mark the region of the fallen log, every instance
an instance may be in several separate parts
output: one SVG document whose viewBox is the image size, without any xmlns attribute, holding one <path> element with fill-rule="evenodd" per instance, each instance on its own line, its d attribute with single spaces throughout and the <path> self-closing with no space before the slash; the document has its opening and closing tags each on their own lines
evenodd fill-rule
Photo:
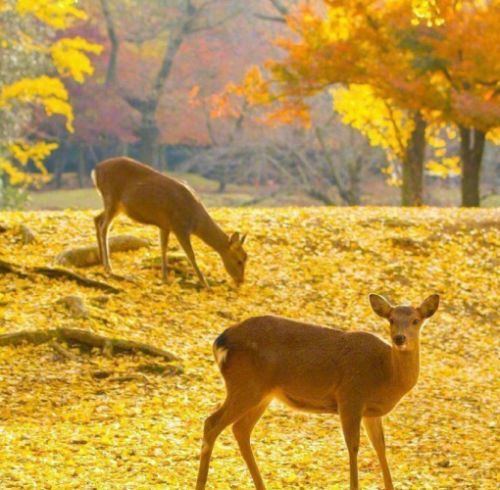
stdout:
<svg viewBox="0 0 500 490">
<path fill-rule="evenodd" d="M 56 329 L 24 331 L 2 334 L 0 336 L 0 346 L 17 346 L 26 343 L 35 345 L 39 345 L 45 343 L 51 343 L 51 346 L 57 350 L 53 342 L 65 342 L 70 345 L 80 345 L 89 348 L 96 347 L 111 354 L 120 353 L 130 353 L 141 352 L 149 356 L 160 357 L 169 362 L 179 359 L 176 356 L 169 352 L 154 346 L 144 343 L 131 340 L 107 337 L 85 330 L 61 327 Z"/>
</svg>

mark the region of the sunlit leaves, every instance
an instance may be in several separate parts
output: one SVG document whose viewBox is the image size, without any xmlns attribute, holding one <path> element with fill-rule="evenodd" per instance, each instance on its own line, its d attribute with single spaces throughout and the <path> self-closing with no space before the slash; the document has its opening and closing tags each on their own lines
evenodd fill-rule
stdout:
<svg viewBox="0 0 500 490">
<path fill-rule="evenodd" d="M 430 174 L 441 177 L 446 178 L 446 177 L 459 175 L 461 172 L 460 164 L 460 160 L 458 156 L 451 157 L 447 157 L 443 158 L 439 161 L 431 159 L 426 162 L 426 168 Z"/>
<path fill-rule="evenodd" d="M 380 146 L 386 150 L 390 160 L 403 159 L 410 136 L 414 126 L 413 122 L 407 115 L 406 111 L 402 110 L 390 101 L 377 96 L 369 85 L 350 85 L 349 88 L 342 88 L 332 91 L 334 109 L 339 112 L 344 122 L 353 126 L 367 136 L 371 144 L 375 146 Z"/>
<path fill-rule="evenodd" d="M 33 138 L 32 128 L 28 128 L 33 111 L 40 107 L 44 109 L 46 116 L 62 116 L 68 131 L 73 132 L 73 112 L 69 99 L 67 90 L 60 78 L 68 77 L 82 84 L 86 76 L 93 74 L 93 68 L 88 53 L 99 54 L 101 47 L 80 37 L 69 38 L 60 36 L 54 41 L 55 32 L 69 27 L 76 21 L 86 19 L 86 13 L 78 7 L 75 0 L 9 0 L 0 12 L 2 22 L 8 25 L 8 33 L 0 38 L 3 50 L 0 65 L 0 76 L 0 117 L 5 114 L 10 123 L 0 136 L 1 172 L 8 175 L 12 185 L 25 184 L 48 179 L 43 161 L 57 145 L 50 143 L 26 143 Z M 39 173 L 34 175 L 27 174 L 26 165 L 27 161 L 32 161 Z M 60 76 L 53 76 L 55 71 Z"/>
<path fill-rule="evenodd" d="M 147 374 L 145 379 L 122 382 L 112 381 L 151 361 L 144 357 L 106 356 L 75 351 L 80 361 L 61 361 L 48 346 L 0 347 L 0 480 L 5 488 L 125 488 L 185 490 L 195 485 L 204 418 L 224 399 L 224 384 L 213 359 L 211 342 L 227 327 L 250 316 L 272 313 L 348 330 L 366 330 L 388 340 L 388 324 L 371 312 L 367 296 L 372 292 L 386 295 L 393 303 L 417 303 L 434 291 L 443 297 L 439 311 L 422 330 L 420 379 L 417 385 L 385 419 L 387 450 L 395 487 L 402 490 L 429 489 L 498 489 L 495 453 L 498 424 L 492 405 L 498 392 L 498 298 L 497 252 L 500 242 L 498 210 L 363 208 L 332 207 L 299 209 L 219 209 L 210 211 L 225 230 L 249 230 L 246 246 L 249 256 L 246 283 L 237 291 L 230 286 L 218 255 L 195 238 L 193 242 L 199 264 L 211 282 L 211 291 L 197 290 L 195 274 L 188 268 L 183 275 L 173 274 L 171 285 L 161 284 L 161 271 L 144 265 L 160 255 L 159 246 L 111 256 L 116 273 L 133 276 L 135 283 L 105 278 L 101 266 L 78 271 L 86 276 L 108 281 L 124 290 L 119 295 L 109 295 L 69 282 L 40 277 L 35 281 L 0 273 L 0 332 L 63 326 L 90 329 L 102 334 L 147 342 L 168 349 L 181 357 L 185 373 L 177 376 Z M 323 490 L 348 488 L 349 463 L 337 415 L 296 413 L 274 401 L 253 432 L 252 442 L 267 488 Z M 93 216 L 98 212 L 0 213 L 0 223 L 9 229 L 0 235 L 1 259 L 31 266 L 47 265 L 64 248 L 95 243 Z M 214 449 L 208 489 L 252 488 L 251 478 L 240 455 L 232 431 L 228 428 L 220 437 Z M 383 489 L 382 473 L 364 431 L 359 452 L 360 489 Z M 90 313 L 89 319 L 73 318 L 56 299 L 72 293 L 84 298 Z M 157 230 L 117 218 L 113 233 L 131 233 L 158 243 Z M 15 232 L 20 224 L 28 224 L 40 240 L 24 246 Z M 111 380 L 92 377 L 96 370 L 112 371 Z M 173 237 L 170 248 L 179 248 Z"/>
<path fill-rule="evenodd" d="M 74 38 L 63 38 L 55 42 L 50 49 L 52 58 L 55 66 L 61 76 L 69 76 L 81 84 L 84 80 L 86 75 L 92 75 L 94 70 L 91 62 L 85 52 L 99 54 L 102 50 L 102 46 L 89 42 L 79 36 Z"/>
<path fill-rule="evenodd" d="M 77 7 L 79 1 L 75 0 L 17 0 L 17 9 L 21 15 L 30 14 L 36 16 L 39 20 L 55 29 L 64 29 L 70 26 L 76 20 L 83 20 L 87 18 L 86 13 L 81 9 Z"/>
<path fill-rule="evenodd" d="M 64 85 L 60 79 L 43 75 L 35 79 L 24 78 L 10 85 L 3 87 L 0 93 L 0 107 L 10 106 L 15 103 L 31 104 L 35 104 L 43 106 L 47 115 L 59 114 L 65 117 L 67 130 L 72 131 L 73 112 L 70 104 L 68 101 L 68 94 Z"/>
</svg>

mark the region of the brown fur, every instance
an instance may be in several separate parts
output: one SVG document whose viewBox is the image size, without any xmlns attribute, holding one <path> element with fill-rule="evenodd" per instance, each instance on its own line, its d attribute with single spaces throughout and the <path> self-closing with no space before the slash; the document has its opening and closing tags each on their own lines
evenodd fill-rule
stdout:
<svg viewBox="0 0 500 490">
<path fill-rule="evenodd" d="M 242 454 L 251 472 L 256 488 L 260 490 L 265 488 L 250 447 L 250 432 L 272 398 L 279 398 L 295 409 L 339 414 L 350 458 L 351 490 L 358 489 L 357 462 L 360 425 L 362 419 L 382 465 L 386 489 L 393 489 L 392 482 L 385 455 L 385 446 L 381 420 L 416 383 L 419 370 L 419 356 L 418 333 L 423 321 L 436 311 L 439 299 L 437 295 L 429 296 L 418 309 L 404 306 L 393 307 L 382 297 L 371 294 L 370 299 L 375 312 L 391 321 L 391 339 L 404 334 L 405 339 L 402 345 L 391 345 L 372 334 L 360 331 L 348 332 L 299 322 L 281 317 L 269 316 L 251 318 L 226 330 L 214 342 L 214 351 L 226 384 L 227 396 L 223 405 L 206 420 L 197 489 L 201 490 L 205 488 L 211 451 L 218 434 L 231 423 Z"/>
<path fill-rule="evenodd" d="M 108 229 L 114 217 L 121 212 L 138 222 L 157 226 L 160 230 L 163 280 L 167 278 L 167 264 L 166 253 L 170 231 L 174 233 L 192 264 L 201 283 L 206 286 L 205 278 L 197 266 L 190 240 L 192 233 L 198 236 L 220 254 L 226 269 L 237 284 L 243 283 L 246 254 L 242 247 L 245 237 L 240 238 L 236 232 L 230 237 L 217 225 L 192 189 L 184 183 L 163 174 L 141 163 L 126 157 L 120 157 L 103 161 L 96 166 L 93 176 L 95 184 L 103 199 L 104 211 L 95 218 L 98 246 L 103 263 L 107 271 L 111 272 L 107 239 Z"/>
</svg>

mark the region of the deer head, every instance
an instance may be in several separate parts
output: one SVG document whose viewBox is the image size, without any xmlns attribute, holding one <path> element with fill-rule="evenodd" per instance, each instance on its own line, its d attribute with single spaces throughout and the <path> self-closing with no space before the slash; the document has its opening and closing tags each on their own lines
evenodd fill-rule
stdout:
<svg viewBox="0 0 500 490">
<path fill-rule="evenodd" d="M 425 299 L 419 307 L 403 306 L 392 306 L 384 297 L 374 294 L 370 294 L 370 301 L 372 308 L 376 314 L 388 320 L 390 324 L 390 331 L 393 347 L 402 351 L 410 351 L 418 347 L 420 329 L 423 323 L 435 313 L 439 305 L 439 295 L 434 294 Z"/>
<path fill-rule="evenodd" d="M 240 285 L 244 282 L 244 272 L 247 259 L 247 254 L 243 248 L 244 243 L 247 235 L 245 233 L 241 238 L 239 232 L 234 232 L 230 237 L 228 241 L 228 247 L 221 255 L 225 268 L 228 273 L 233 279 L 238 287 Z"/>
</svg>

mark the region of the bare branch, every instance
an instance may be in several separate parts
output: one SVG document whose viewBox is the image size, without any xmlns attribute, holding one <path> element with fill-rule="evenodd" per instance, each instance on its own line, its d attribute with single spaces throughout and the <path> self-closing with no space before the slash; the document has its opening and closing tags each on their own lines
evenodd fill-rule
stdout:
<svg viewBox="0 0 500 490">
<path fill-rule="evenodd" d="M 285 16 L 289 14 L 289 9 L 285 4 L 280 1 L 282 0 L 270 0 L 270 1 L 277 11 L 283 16 Z"/>
<path fill-rule="evenodd" d="M 284 17 L 274 16 L 263 14 L 255 13 L 254 16 L 262 20 L 276 22 L 285 24 L 287 22 L 286 21 Z"/>
</svg>

